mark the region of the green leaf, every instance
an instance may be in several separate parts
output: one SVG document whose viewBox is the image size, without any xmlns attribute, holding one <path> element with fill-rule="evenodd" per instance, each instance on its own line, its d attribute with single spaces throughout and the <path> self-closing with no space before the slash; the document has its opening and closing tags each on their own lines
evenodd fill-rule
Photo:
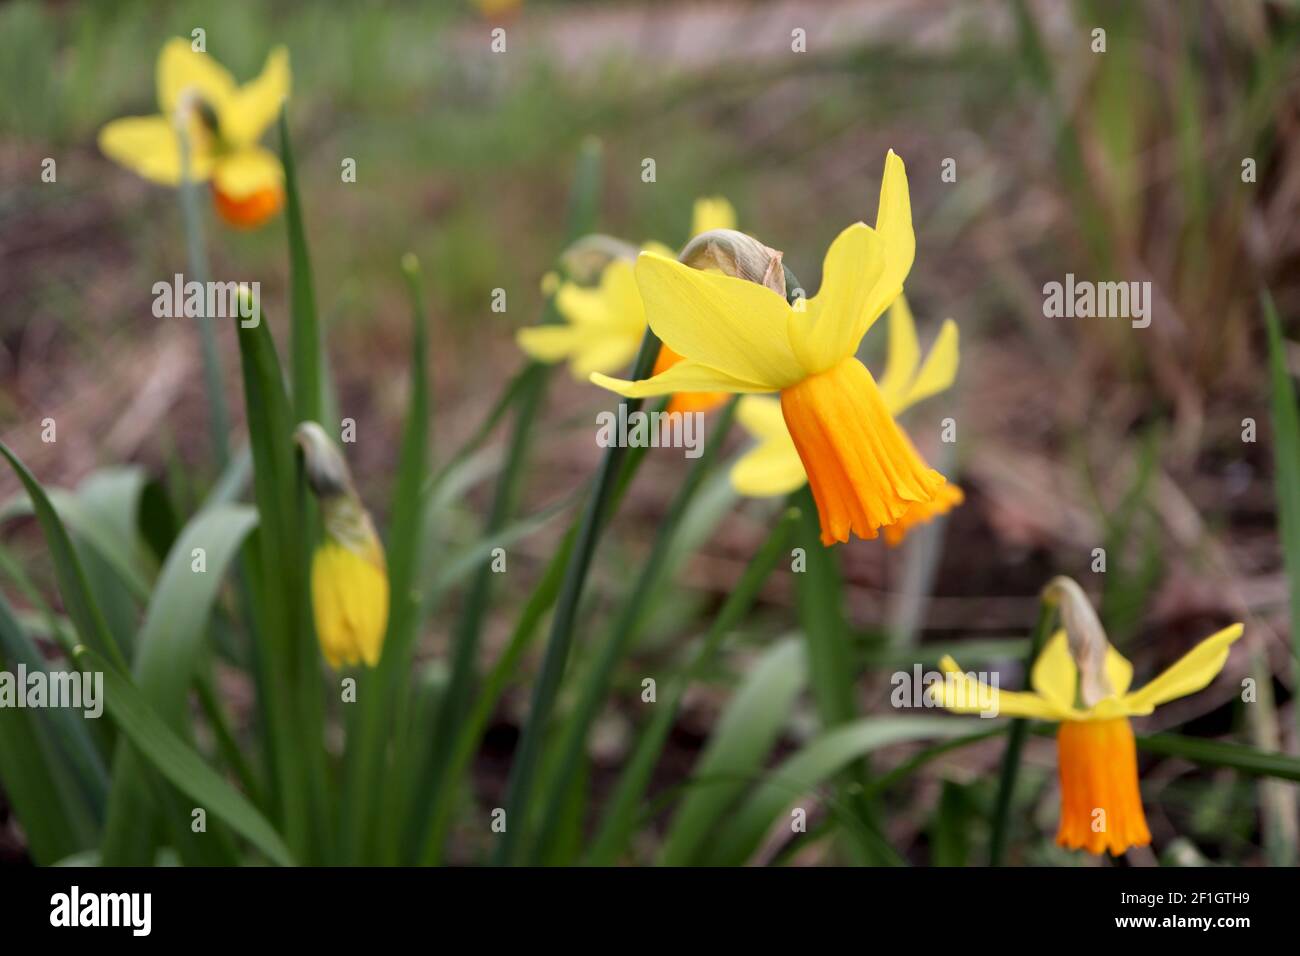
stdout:
<svg viewBox="0 0 1300 956">
<path fill-rule="evenodd" d="M 826 731 L 848 722 L 855 717 L 854 669 L 849 647 L 838 551 L 821 543 L 819 514 L 809 486 L 805 486 L 793 495 L 803 515 L 801 544 L 806 556 L 806 571 L 795 576 L 799 615 L 808 649 L 810 684 L 821 725 Z M 848 831 L 859 840 L 850 846 L 864 862 L 879 864 L 898 862 L 896 854 L 884 839 L 874 806 L 866 794 L 870 781 L 870 769 L 865 758 L 847 769 L 840 788 L 861 827 Z"/>
<path fill-rule="evenodd" d="M 796 799 L 820 786 L 855 760 L 880 748 L 896 743 L 968 735 L 970 730 L 963 721 L 938 716 L 867 717 L 826 732 L 771 771 L 738 811 L 729 818 L 720 834 L 714 834 L 713 848 L 707 858 L 711 865 L 740 865 L 747 861 L 760 846 L 782 811 Z"/>
<path fill-rule="evenodd" d="M 774 644 L 755 665 L 725 709 L 693 771 L 690 789 L 673 819 L 661 851 L 660 864 L 668 866 L 690 865 L 699 862 L 707 842 L 714 837 L 720 818 L 760 774 L 761 766 L 785 727 L 794 704 L 807 679 L 806 651 L 801 641 L 791 637 Z"/>
<path fill-rule="evenodd" d="M 30 709 L 0 706 L 0 783 L 27 839 L 30 852 L 36 863 L 48 865 L 95 844 L 106 799 L 107 775 L 104 765 L 88 734 L 82 715 L 60 708 Z M 41 654 L 24 633 L 6 601 L 0 598 L 0 667 L 14 674 L 22 663 L 30 674 L 38 670 L 50 673 Z"/>
<path fill-rule="evenodd" d="M 413 643 L 423 616 L 415 584 L 421 556 L 421 533 L 430 495 L 425 480 L 429 451 L 429 390 L 426 319 L 418 260 L 408 253 L 401 262 L 411 301 L 412 332 L 410 397 L 403 434 L 386 551 L 390 588 L 390 611 L 381 660 L 376 672 L 362 674 L 358 686 L 360 710 L 349 728 L 342 850 L 344 861 L 357 862 L 371 853 L 377 828 L 395 835 L 400 811 L 384 812 L 385 828 L 376 827 L 376 768 L 382 765 L 388 730 L 405 724 L 398 701 L 405 700 L 405 681 L 411 665 Z M 399 802 L 402 785 L 388 787 L 393 803 Z"/>
<path fill-rule="evenodd" d="M 322 400 L 321 343 L 309 255 L 305 234 L 297 175 L 288 128 L 286 111 L 282 110 L 279 119 L 279 130 L 282 165 L 284 170 L 286 203 L 285 211 L 290 255 L 291 311 L 292 390 L 295 421 L 320 421 Z"/>
<path fill-rule="evenodd" d="M 66 529 L 45 492 L 27 468 L 4 443 L 0 441 L 0 452 L 7 460 L 27 491 L 53 560 L 60 592 L 68 615 L 82 640 L 91 648 L 120 667 L 125 667 L 125 661 L 121 651 L 108 629 L 102 614 L 89 589 L 84 573 Z"/>
<path fill-rule="evenodd" d="M 183 738 L 188 736 L 187 705 L 189 688 L 197 670 L 198 657 L 207 624 L 228 567 L 257 521 L 257 512 L 243 505 L 218 505 L 201 510 L 182 531 L 167 558 L 156 585 L 137 642 L 133 673 L 140 693 L 172 730 Z M 105 865 L 146 865 L 153 859 L 154 851 L 149 815 L 152 804 L 142 762 L 127 741 L 119 740 L 102 855 Z M 193 571 L 194 550 L 203 549 L 205 571 Z"/>
<path fill-rule="evenodd" d="M 616 863 L 626 847 L 634 827 L 636 810 L 645 793 L 655 766 L 672 726 L 687 688 L 711 666 L 724 640 L 745 616 L 778 561 L 785 554 L 786 544 L 799 518 L 797 510 L 788 509 L 753 558 L 714 619 L 688 667 L 666 690 L 641 734 L 636 748 L 607 804 L 600 828 L 595 836 L 587 861 L 591 865 L 610 866 Z"/>
<path fill-rule="evenodd" d="M 1248 775 L 1300 781 L 1300 758 L 1283 753 L 1260 750 L 1243 744 L 1194 738 L 1170 733 L 1137 736 L 1137 748 L 1149 753 L 1181 758 L 1202 766 L 1229 768 Z"/>
<path fill-rule="evenodd" d="M 973 816 L 971 802 L 965 787 L 948 780 L 943 780 L 939 802 L 931 830 L 932 860 L 935 866 L 960 867 L 967 865 L 970 854 L 970 837 L 971 821 Z"/>
<path fill-rule="evenodd" d="M 308 850 L 312 845 L 323 858 L 332 831 L 328 819 L 325 760 L 323 745 L 324 725 L 319 656 L 312 628 L 308 587 L 309 544 L 303 531 L 306 492 L 292 441 L 294 426 L 281 368 L 265 315 L 258 313 L 256 325 L 239 324 L 238 331 L 246 416 L 253 463 L 253 493 L 260 519 L 254 538 L 255 558 L 247 576 L 256 613 L 258 697 L 267 734 L 267 756 L 273 772 L 274 796 L 289 845 L 304 862 L 315 862 Z"/>
<path fill-rule="evenodd" d="M 1275 454 L 1275 485 L 1278 502 L 1280 533 L 1290 600 L 1290 628 L 1295 675 L 1300 679 L 1300 413 L 1297 409 L 1296 391 L 1287 367 L 1286 352 L 1278 317 L 1271 297 L 1266 292 L 1262 298 L 1268 341 Z M 1296 718 L 1300 721 L 1300 708 L 1296 708 Z"/>
<path fill-rule="evenodd" d="M 527 723 L 513 761 L 507 786 L 506 809 L 508 819 L 525 822 L 531 818 L 533 787 L 544 741 L 573 642 L 578 608 L 587 576 L 605 525 L 614 510 L 617 487 L 621 481 L 622 465 L 627 449 L 619 444 L 605 450 L 585 511 L 579 524 L 574 546 L 559 594 L 540 674 L 535 686 Z M 632 372 L 633 379 L 646 378 L 652 371 L 661 343 L 651 329 L 647 327 Z M 498 842 L 494 860 L 499 864 L 514 863 L 522 847 L 522 826 L 507 829 Z M 641 408 L 641 400 L 621 399 L 622 415 L 631 415 Z"/>
<path fill-rule="evenodd" d="M 735 415 L 736 403 L 734 397 L 716 418 L 709 441 L 680 486 L 658 528 L 654 542 L 629 595 L 584 675 L 577 692 L 577 702 L 565 725 L 556 758 L 542 784 L 539 797 L 542 835 L 538 852 L 549 856 L 548 834 L 552 832 L 551 821 L 558 818 L 569 788 L 569 780 L 579 769 L 590 730 L 606 697 L 616 666 L 640 632 L 660 583 L 670 578 L 678 563 L 686 558 L 678 540 L 678 530 L 690 527 L 685 521 L 705 478 L 713 468 L 729 433 Z M 723 499 L 729 503 L 732 499 L 728 493 Z"/>
<path fill-rule="evenodd" d="M 1011 723 L 1000 771 L 999 787 L 994 810 L 990 847 L 989 866 L 1002 865 L 1012 825 L 1011 804 L 1016 784 L 1023 745 L 1030 723 L 1024 718 L 1014 718 Z M 1045 644 L 1056 615 L 1054 608 L 1042 602 L 1027 655 L 1024 661 L 1023 673 L 1030 674 L 1040 651 Z"/>
<path fill-rule="evenodd" d="M 78 661 L 84 668 L 103 673 L 106 707 L 118 727 L 164 777 L 201 807 L 223 821 L 247 839 L 273 862 L 285 866 L 295 865 L 293 856 L 275 829 L 244 797 L 217 774 L 171 730 L 126 676 L 95 651 L 84 647 L 79 650 Z"/>
</svg>

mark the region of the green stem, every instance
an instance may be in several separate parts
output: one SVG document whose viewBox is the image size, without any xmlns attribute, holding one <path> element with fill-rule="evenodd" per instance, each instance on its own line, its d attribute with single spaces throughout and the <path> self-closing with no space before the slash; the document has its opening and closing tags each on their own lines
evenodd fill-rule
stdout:
<svg viewBox="0 0 1300 956">
<path fill-rule="evenodd" d="M 419 862 L 432 866 L 440 863 L 460 781 L 491 717 L 519 662 L 531 643 L 544 616 L 555 602 L 576 538 L 577 524 L 570 527 L 525 606 L 505 650 L 489 673 L 468 717 L 460 726 L 454 748 L 432 797 L 433 806 L 428 815 L 431 821 Z M 625 458 L 612 500 L 611 508 L 616 508 L 648 449 L 638 446 Z"/>
<path fill-rule="evenodd" d="M 613 672 L 646 617 L 646 611 L 663 575 L 677 533 L 691 503 L 717 458 L 733 423 L 738 399 L 733 396 L 716 420 L 708 444 L 680 487 L 660 525 L 655 541 L 629 596 L 597 654 L 596 661 L 583 680 L 577 704 L 568 720 L 562 742 L 541 797 L 543 834 L 534 858 L 544 858 L 552 846 L 546 837 L 558 831 L 547 824 L 558 819 L 572 777 L 578 770 L 590 729 L 606 696 Z"/>
<path fill-rule="evenodd" d="M 996 800 L 990 847 L 989 865 L 997 867 L 1003 864 L 1010 831 L 1010 810 L 1019 769 L 1024 742 L 1029 730 L 1029 721 L 1024 718 L 1014 718 L 1011 723 L 1000 772 L 999 787 Z M 1030 648 L 1025 660 L 1024 674 L 1029 674 L 1050 629 L 1055 615 L 1055 607 L 1044 600 L 1041 605 Z"/>
<path fill-rule="evenodd" d="M 214 327 L 215 317 L 205 315 L 197 319 L 199 325 L 204 379 L 209 415 L 209 425 L 215 458 L 220 469 L 225 467 L 229 458 L 228 443 L 230 420 L 224 393 L 224 380 Z M 189 140 L 183 129 L 177 129 L 180 140 L 182 177 L 180 191 L 190 275 L 190 280 L 205 285 L 209 275 L 209 265 L 204 237 L 203 216 L 198 193 L 198 184 L 188 175 L 190 154 Z"/>
<path fill-rule="evenodd" d="M 538 682 L 535 689 L 529 717 L 510 772 L 506 803 L 506 831 L 502 834 L 494 859 L 497 864 L 513 864 L 522 844 L 520 838 L 527 823 L 533 784 L 545 732 L 549 723 L 573 641 L 573 632 L 580 598 L 606 516 L 606 512 L 626 449 L 617 442 L 606 450 L 566 569 Z M 646 378 L 652 371 L 660 349 L 659 338 L 647 327 L 632 374 L 634 380 Z M 639 409 L 642 403 L 639 399 L 622 399 L 620 419 Z"/>
<path fill-rule="evenodd" d="M 599 866 L 614 865 L 626 844 L 635 823 L 637 806 L 645 790 L 687 689 L 711 667 L 726 638 L 741 621 L 784 552 L 799 518 L 798 510 L 790 508 L 773 528 L 768 538 L 753 557 L 717 615 L 687 668 L 670 687 L 665 700 L 658 705 L 614 791 L 588 856 L 587 864 Z"/>
</svg>

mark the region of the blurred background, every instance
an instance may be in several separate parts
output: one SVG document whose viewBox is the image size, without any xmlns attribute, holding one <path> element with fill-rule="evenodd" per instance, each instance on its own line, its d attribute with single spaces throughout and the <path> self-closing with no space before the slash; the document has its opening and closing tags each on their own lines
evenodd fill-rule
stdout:
<svg viewBox="0 0 1300 956">
<path fill-rule="evenodd" d="M 687 2 L 374 3 L 351 9 L 316 3 L 17 3 L 0 4 L 0 431 L 44 484 L 72 488 L 98 467 L 133 462 L 183 496 L 212 479 L 197 336 L 191 322 L 153 318 L 151 284 L 186 270 L 178 196 L 109 163 L 94 146 L 98 127 L 116 116 L 156 113 L 153 62 L 164 40 L 204 28 L 209 52 L 246 82 L 276 43 L 289 46 L 293 72 L 290 118 L 339 414 L 359 423 L 349 456 L 364 498 L 381 515 L 389 496 L 407 390 L 409 316 L 397 262 L 409 250 L 423 262 L 432 317 L 435 456 L 445 460 L 480 423 L 522 361 L 513 334 L 542 312 L 541 279 L 564 246 L 567 197 L 581 143 L 594 135 L 604 147 L 599 231 L 634 241 L 684 242 L 696 196 L 726 196 L 744 230 L 779 250 L 808 289 L 816 289 L 825 247 L 852 220 L 873 221 L 884 155 L 892 147 L 907 164 L 919 248 L 906 289 L 925 346 L 946 317 L 960 325 L 962 360 L 957 386 L 905 420 L 920 448 L 967 490 L 967 504 L 896 551 L 861 540 L 835 550 L 845 580 L 849 639 L 870 670 L 860 686 L 860 712 L 887 710 L 890 672 L 959 647 L 962 665 L 997 667 L 1015 688 L 1039 589 L 1053 573 L 1072 574 L 1096 597 L 1112 640 L 1148 677 L 1223 623 L 1244 618 L 1248 635 L 1219 683 L 1144 722 L 1296 752 L 1286 591 L 1277 526 L 1260 290 L 1269 290 L 1285 323 L 1300 307 L 1300 9 L 1294 2 Z M 595 802 L 624 758 L 641 678 L 702 630 L 772 523 L 772 502 L 735 502 L 722 482 L 700 500 L 698 540 L 619 675 L 620 688 L 595 737 L 589 780 Z M 1156 846 L 1233 863 L 1276 861 L 1296 844 L 1295 787 L 1206 773 L 1166 759 L 1145 779 Z M 572 495 L 597 465 L 593 418 L 612 398 L 556 369 L 537 428 L 519 511 L 536 514 Z M 961 862 L 979 849 L 934 828 L 937 803 L 976 813 L 990 801 L 1002 744 L 992 740 L 930 767 L 890 819 L 891 841 L 916 862 Z M 690 694 L 655 780 L 662 793 L 685 778 L 735 678 L 771 639 L 797 626 L 788 576 L 775 575 L 732 646 L 725 670 Z M 667 451 L 652 455 L 611 528 L 591 580 L 588 621 L 602 621 L 627 586 L 686 464 Z M 263 306 L 281 342 L 289 314 L 284 221 L 252 233 L 209 228 L 214 277 L 261 281 Z M 1151 282 L 1154 320 L 1044 318 L 1043 284 L 1078 279 Z M 483 654 L 492 660 L 565 524 L 556 520 L 510 546 L 510 574 L 497 587 Z M 501 791 L 528 697 L 522 686 L 506 694 L 475 769 L 474 788 L 488 807 Z M 1052 741 L 1029 741 L 1022 811 L 1051 828 Z M 45 547 L 31 521 L 4 525 L 3 547 L 39 586 L 51 581 Z M 480 479 L 439 534 L 451 543 L 474 540 L 492 489 Z M 425 635 L 420 658 L 435 677 L 446 656 L 454 596 Z M 241 417 L 236 340 L 221 336 L 230 400 Z M 1088 863 L 1045 840 L 1022 861 Z M 22 859 L 21 841 L 0 810 L 0 856 Z M 1259 678 L 1263 708 L 1234 706 L 1245 675 Z M 866 339 L 867 364 L 877 370 L 886 344 L 883 321 Z M 25 607 L 7 561 L 0 588 Z M 494 26 L 506 27 L 507 53 L 488 50 Z M 956 443 L 938 442 L 944 417 L 956 421 Z M 490 311 L 492 289 L 507 290 L 507 312 Z M 57 160 L 57 183 L 40 181 L 45 157 Z M 41 442 L 42 419 L 56 419 L 57 442 Z M 344 159 L 356 160 L 356 183 L 340 181 Z M 656 182 L 641 181 L 645 157 L 656 160 Z M 793 30 L 806 31 L 806 52 L 792 52 Z M 0 499 L 19 490 L 6 470 Z"/>
</svg>

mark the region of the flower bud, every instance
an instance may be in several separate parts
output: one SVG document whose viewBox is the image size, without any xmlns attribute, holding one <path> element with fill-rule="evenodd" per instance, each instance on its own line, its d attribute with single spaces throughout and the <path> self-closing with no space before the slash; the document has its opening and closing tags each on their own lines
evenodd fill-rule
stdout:
<svg viewBox="0 0 1300 956">
<path fill-rule="evenodd" d="M 336 669 L 359 662 L 374 668 L 380 659 L 388 619 L 389 589 L 384 551 L 369 514 L 354 489 L 349 470 L 340 450 L 317 423 L 304 421 L 295 430 L 294 439 L 302 451 L 306 482 L 318 498 L 325 537 L 313 556 L 311 574 L 313 613 L 318 641 L 328 664 Z"/>
<path fill-rule="evenodd" d="M 707 231 L 696 236 L 687 244 L 678 257 L 683 264 L 701 270 L 715 269 L 727 275 L 762 285 L 786 298 L 785 276 L 782 264 L 782 252 L 769 248 L 751 236 L 734 230 L 719 229 Z"/>
<path fill-rule="evenodd" d="M 610 262 L 621 259 L 634 262 L 640 250 L 635 246 L 623 240 L 601 234 L 591 234 L 579 238 L 562 253 L 559 261 L 569 278 L 581 285 L 594 285 Z"/>
<path fill-rule="evenodd" d="M 1109 643 L 1095 610 L 1080 586 L 1071 578 L 1059 576 L 1050 580 L 1043 593 L 1043 600 L 1058 604 L 1070 651 L 1074 659 L 1080 675 L 1079 691 L 1084 707 L 1091 707 L 1112 694 L 1112 690 L 1106 671 L 1106 661 Z"/>
</svg>

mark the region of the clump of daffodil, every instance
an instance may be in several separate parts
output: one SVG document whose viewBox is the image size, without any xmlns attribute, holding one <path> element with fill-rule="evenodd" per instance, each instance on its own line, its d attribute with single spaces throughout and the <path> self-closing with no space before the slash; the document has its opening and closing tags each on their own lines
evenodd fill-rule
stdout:
<svg viewBox="0 0 1300 956">
<path fill-rule="evenodd" d="M 361 662 L 372 668 L 379 663 L 389 613 L 389 585 L 384 551 L 369 514 L 354 489 L 348 467 L 336 445 L 316 422 L 304 422 L 297 427 L 294 437 L 302 452 L 306 480 L 319 502 L 324 533 L 323 540 L 313 555 L 311 574 L 312 604 L 317 635 L 325 660 L 335 669 Z"/>
<path fill-rule="evenodd" d="M 290 90 L 288 51 L 278 46 L 270 54 L 259 77 L 239 87 L 229 73 L 208 54 L 195 51 L 188 40 L 173 38 L 164 45 L 155 68 L 160 115 L 119 118 L 102 127 L 98 138 L 102 153 L 153 182 L 175 187 L 185 180 L 211 182 L 215 208 L 225 221 L 237 227 L 252 228 L 264 222 L 281 208 L 283 201 L 283 172 L 279 158 L 258 143 L 265 130 L 275 121 Z"/>
<path fill-rule="evenodd" d="M 646 329 L 646 317 L 633 270 L 637 247 L 599 235 L 578 241 L 564 256 L 572 271 L 600 276 L 594 285 L 583 285 L 574 281 L 561 281 L 555 291 L 555 305 L 564 322 L 521 329 L 517 335 L 518 344 L 531 358 L 548 363 L 567 361 L 574 377 L 586 382 L 593 373 L 611 373 L 626 368 L 636 355 Z M 732 206 L 724 197 L 700 198 L 694 203 L 691 239 L 721 230 L 734 230 L 736 216 Z M 668 411 L 708 411 L 726 398 L 721 394 L 681 393 L 673 397 Z M 655 375 L 681 360 L 681 356 L 664 344 L 655 363 Z M 671 257 L 675 254 L 665 246 L 651 242 L 643 248 Z"/>
<path fill-rule="evenodd" d="M 1092 607 L 1076 582 L 1060 576 L 1048 584 L 1044 599 L 1059 603 L 1063 625 L 1048 642 L 1032 667 L 1030 682 L 1034 692 L 1008 692 L 989 687 L 964 674 L 950 656 L 940 662 L 947 679 L 930 690 L 939 705 L 958 713 L 987 712 L 989 701 L 999 715 L 1058 722 L 1058 765 L 1062 804 L 1056 843 L 1067 848 L 1120 856 L 1131 847 L 1149 845 L 1150 838 L 1139 791 L 1135 740 L 1129 717 L 1149 715 L 1160 704 L 1201 691 L 1220 673 L 1227 659 L 1230 645 L 1242 635 L 1243 625 L 1234 624 L 1205 639 L 1143 688 L 1131 691 L 1132 664 L 1110 645 Z"/>
<path fill-rule="evenodd" d="M 897 416 L 914 404 L 948 389 L 953 384 L 958 366 L 958 329 L 952 320 L 945 321 L 931 351 L 922 363 L 913 317 L 905 298 L 900 295 L 889 309 L 889 348 L 885 368 L 878 385 L 880 394 L 891 415 Z M 747 395 L 738 405 L 737 416 L 742 426 L 758 440 L 756 445 L 738 459 L 731 471 L 732 485 L 739 494 L 755 497 L 785 495 L 807 484 L 807 473 L 783 417 L 780 400 L 769 396 Z M 961 488 L 945 483 L 930 502 L 916 502 L 898 521 L 883 528 L 888 545 L 898 545 L 911 527 L 945 513 L 963 501 Z"/>
<path fill-rule="evenodd" d="M 824 257 L 821 288 L 816 296 L 791 302 L 769 285 L 696 269 L 650 251 L 637 259 L 636 278 L 651 329 L 684 360 L 649 379 L 629 383 L 596 372 L 591 380 L 627 397 L 646 397 L 680 391 L 717 391 L 735 393 L 779 393 L 783 417 L 804 467 L 819 512 L 823 544 L 847 541 L 851 533 L 866 539 L 932 505 L 947 480 L 924 463 L 894 420 L 872 375 L 855 356 L 861 338 L 901 293 L 916 251 L 904 163 L 891 150 L 886 158 L 875 228 L 857 222 L 839 234 Z"/>
</svg>

